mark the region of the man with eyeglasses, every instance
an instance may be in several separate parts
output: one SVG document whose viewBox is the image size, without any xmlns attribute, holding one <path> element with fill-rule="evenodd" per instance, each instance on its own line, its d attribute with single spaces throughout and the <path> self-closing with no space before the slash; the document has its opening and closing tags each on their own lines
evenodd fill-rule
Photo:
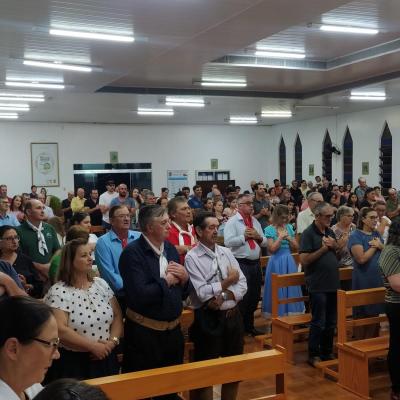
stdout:
<svg viewBox="0 0 400 400">
<path fill-rule="evenodd" d="M 243 194 L 238 196 L 238 212 L 227 221 L 224 231 L 224 242 L 226 247 L 230 248 L 238 263 L 247 281 L 248 290 L 242 301 L 238 304 L 243 317 L 244 329 L 250 335 L 255 336 L 263 333 L 255 329 L 254 324 L 254 313 L 257 308 L 260 297 L 262 275 L 260 264 L 260 253 L 261 247 L 267 247 L 267 240 L 263 233 L 261 225 L 253 215 L 253 196 L 248 194 Z"/>
<path fill-rule="evenodd" d="M 298 214 L 296 226 L 297 226 L 296 233 L 297 239 L 300 243 L 300 236 L 305 230 L 307 228 L 311 225 L 315 218 L 314 211 L 317 205 L 323 202 L 323 197 L 321 193 L 317 192 L 311 192 L 307 198 L 308 208 L 302 211 Z"/>
<path fill-rule="evenodd" d="M 330 228 L 331 220 L 334 215 L 333 209 L 328 203 L 322 202 L 315 206 L 314 211 L 315 217 L 315 221 L 302 233 L 300 247 L 300 260 L 305 272 L 306 285 L 308 289 L 311 307 L 311 311 L 312 319 L 310 325 L 308 348 L 309 358 L 308 363 L 315 368 L 319 362 L 334 359 L 333 350 L 333 342 L 337 316 L 337 308 L 336 293 L 339 288 L 339 262 L 336 254 L 338 247 L 334 232 Z"/>
<path fill-rule="evenodd" d="M 0 226 L 6 226 L 4 225 L 12 226 L 16 227 L 20 225 L 20 224 L 15 214 L 14 214 L 9 211 L 9 203 L 7 199 L 8 198 L 0 198 Z"/>
<path fill-rule="evenodd" d="M 140 233 L 129 229 L 130 227 L 130 213 L 127 206 L 112 206 L 109 212 L 109 219 L 111 228 L 107 233 L 100 237 L 96 244 L 95 255 L 96 262 L 101 276 L 110 286 L 114 292 L 123 312 L 125 311 L 125 294 L 123 288 L 123 284 L 118 265 L 122 250 L 130 243 L 140 237 Z"/>
</svg>

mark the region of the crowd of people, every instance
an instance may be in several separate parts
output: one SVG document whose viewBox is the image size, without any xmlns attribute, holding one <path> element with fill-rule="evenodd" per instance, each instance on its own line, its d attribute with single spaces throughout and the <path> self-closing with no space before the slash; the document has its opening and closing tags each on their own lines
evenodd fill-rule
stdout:
<svg viewBox="0 0 400 400">
<path fill-rule="evenodd" d="M 254 314 L 261 298 L 263 315 L 268 318 L 271 313 L 271 273 L 285 274 L 299 271 L 291 253 L 299 252 L 307 287 L 290 287 L 289 297 L 300 297 L 303 290 L 309 291 L 312 317 L 308 344 L 309 362 L 312 366 L 333 358 L 333 341 L 336 324 L 336 291 L 340 287 L 339 268 L 353 266 L 352 290 L 385 286 L 387 290 L 386 304 L 356 308 L 355 317 L 376 316 L 386 311 L 389 317 L 391 338 L 389 365 L 394 397 L 400 393 L 400 376 L 396 364 L 400 358 L 398 323 L 400 296 L 400 249 L 399 194 L 392 187 L 384 197 L 379 187 L 370 188 L 361 176 L 355 189 L 348 184 L 341 186 L 317 176 L 314 182 L 294 181 L 287 187 L 276 178 L 270 188 L 263 182 L 252 181 L 248 190 L 230 186 L 223 192 L 215 184 L 207 194 L 196 184 L 192 189 L 184 187 L 170 199 L 168 188 L 161 188 L 159 198 L 149 189 L 130 188 L 124 183 L 106 182 L 106 191 L 99 196 L 99 189 L 91 188 L 88 198 L 83 188 L 70 191 L 57 210 L 50 209 L 47 191 L 32 186 L 31 192 L 9 198 L 6 184 L 0 186 L 0 398 L 46 398 L 40 384 L 44 381 L 51 392 L 56 381 L 63 387 L 76 385 L 76 381 L 115 374 L 183 363 L 184 339 L 180 326 L 180 315 L 184 306 L 192 307 L 195 316 L 189 334 L 194 344 L 194 361 L 243 353 L 244 335 L 256 336 L 262 333 L 254 326 Z M 305 303 L 299 302 L 280 305 L 279 315 L 288 315 L 305 312 Z M 222 385 L 222 399 L 229 400 L 237 398 L 238 382 Z M 27 353 L 41 361 L 40 367 L 29 373 L 17 372 L 17 367 L 28 365 Z M 212 387 L 192 391 L 191 399 L 212 400 Z M 355 331 L 358 338 L 368 338 L 377 334 L 379 324 Z M 260 265 L 260 255 L 270 255 L 262 289 L 263 275 Z M 177 400 L 176 393 L 159 397 Z M 16 320 L 15 315 L 30 316 Z"/>
</svg>

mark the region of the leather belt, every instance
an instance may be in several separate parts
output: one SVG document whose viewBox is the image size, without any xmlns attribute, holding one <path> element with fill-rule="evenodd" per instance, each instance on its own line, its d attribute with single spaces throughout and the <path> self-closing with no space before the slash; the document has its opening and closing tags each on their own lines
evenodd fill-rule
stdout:
<svg viewBox="0 0 400 400">
<path fill-rule="evenodd" d="M 134 311 L 127 307 L 126 313 L 126 317 L 133 322 L 137 323 L 147 328 L 159 331 L 163 331 L 172 330 L 178 326 L 180 322 L 180 317 L 172 321 L 161 321 L 149 318 L 142 315 Z"/>
</svg>

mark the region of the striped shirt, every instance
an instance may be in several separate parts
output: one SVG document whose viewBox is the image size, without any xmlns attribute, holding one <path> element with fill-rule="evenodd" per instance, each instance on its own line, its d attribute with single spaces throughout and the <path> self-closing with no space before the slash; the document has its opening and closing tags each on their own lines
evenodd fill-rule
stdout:
<svg viewBox="0 0 400 400">
<path fill-rule="evenodd" d="M 381 269 L 382 274 L 386 291 L 385 300 L 386 302 L 395 303 L 400 303 L 400 293 L 393 290 L 389 283 L 388 278 L 393 275 L 400 274 L 400 247 L 392 245 L 386 245 L 381 254 L 379 260 L 379 265 Z"/>
</svg>

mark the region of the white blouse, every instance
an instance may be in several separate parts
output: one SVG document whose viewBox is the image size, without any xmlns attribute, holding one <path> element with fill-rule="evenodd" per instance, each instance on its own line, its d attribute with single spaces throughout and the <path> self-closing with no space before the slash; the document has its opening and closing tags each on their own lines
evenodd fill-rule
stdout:
<svg viewBox="0 0 400 400">
<path fill-rule="evenodd" d="M 0 380 L 0 400 L 20 400 L 20 397 L 2 380 Z M 33 399 L 43 388 L 44 387 L 40 384 L 35 384 L 28 388 L 24 391 L 26 395 L 29 399 Z"/>
<path fill-rule="evenodd" d="M 110 329 L 114 316 L 110 300 L 115 295 L 105 280 L 95 277 L 91 285 L 88 289 L 79 289 L 74 287 L 68 286 L 63 282 L 58 282 L 51 287 L 44 299 L 50 307 L 61 310 L 68 313 L 68 326 L 79 334 L 95 341 L 102 340 L 108 340 L 110 337 Z"/>
</svg>

